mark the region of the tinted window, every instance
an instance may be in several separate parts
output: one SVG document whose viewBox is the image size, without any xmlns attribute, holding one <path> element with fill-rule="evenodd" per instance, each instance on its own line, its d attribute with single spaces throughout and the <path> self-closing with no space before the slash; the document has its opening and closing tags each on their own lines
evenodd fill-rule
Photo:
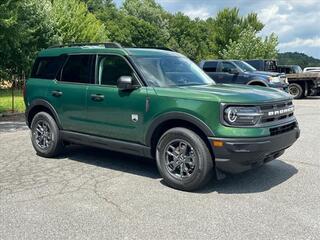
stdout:
<svg viewBox="0 0 320 240">
<path fill-rule="evenodd" d="M 110 56 L 100 56 L 99 59 L 99 79 L 101 84 L 104 85 L 117 85 L 117 83 L 118 79 L 122 76 L 133 76 L 133 72 L 131 68 L 126 61 L 122 57 L 109 55 Z"/>
<path fill-rule="evenodd" d="M 266 68 L 266 70 L 272 71 L 276 71 L 277 70 L 277 66 L 275 61 L 267 61 L 265 62 Z"/>
<path fill-rule="evenodd" d="M 41 57 L 37 58 L 33 67 L 31 75 L 31 78 L 53 79 L 55 78 L 57 74 L 65 60 L 66 56 L 61 56 L 59 57 Z"/>
<path fill-rule="evenodd" d="M 225 72 L 229 72 L 233 69 L 236 69 L 236 67 L 232 64 L 228 62 L 223 62 L 222 65 L 222 70 L 220 71 Z"/>
<path fill-rule="evenodd" d="M 284 67 L 280 67 L 278 71 L 277 69 L 278 72 L 283 73 L 289 74 L 293 73 L 292 69 L 290 68 Z"/>
<path fill-rule="evenodd" d="M 92 81 L 92 70 L 91 72 L 92 64 L 92 56 L 90 55 L 73 55 L 68 58 L 68 59 L 63 69 L 61 77 L 61 81 L 69 82 L 84 83 L 91 83 Z"/>
<path fill-rule="evenodd" d="M 206 62 L 203 67 L 203 70 L 207 72 L 216 72 L 217 68 L 217 62 Z"/>
</svg>

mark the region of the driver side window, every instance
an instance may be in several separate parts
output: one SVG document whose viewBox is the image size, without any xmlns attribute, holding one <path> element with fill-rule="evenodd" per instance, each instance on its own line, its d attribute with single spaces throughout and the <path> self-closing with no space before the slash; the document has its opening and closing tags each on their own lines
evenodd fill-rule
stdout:
<svg viewBox="0 0 320 240">
<path fill-rule="evenodd" d="M 99 83 L 102 85 L 116 86 L 117 84 L 118 79 L 122 76 L 134 76 L 133 71 L 126 61 L 122 57 L 114 55 L 106 55 L 104 56 L 100 56 L 98 60 L 98 71 L 99 77 L 98 75 Z"/>
<path fill-rule="evenodd" d="M 232 70 L 237 68 L 231 63 L 227 62 L 223 62 L 222 64 L 222 68 L 221 71 L 224 72 L 230 73 L 231 71 Z"/>
</svg>

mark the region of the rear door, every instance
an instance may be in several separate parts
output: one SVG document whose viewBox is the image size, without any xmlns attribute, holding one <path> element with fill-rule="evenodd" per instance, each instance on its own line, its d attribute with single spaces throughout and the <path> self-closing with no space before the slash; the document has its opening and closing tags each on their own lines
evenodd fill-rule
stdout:
<svg viewBox="0 0 320 240">
<path fill-rule="evenodd" d="M 217 72 L 218 62 L 216 61 L 208 61 L 203 64 L 202 68 L 215 82 L 217 77 L 218 76 Z"/>
<path fill-rule="evenodd" d="M 90 122 L 88 130 L 91 134 L 108 138 L 123 140 L 143 143 L 144 121 L 144 117 L 146 106 L 147 89 L 141 85 L 135 72 L 128 61 L 124 57 L 116 55 L 98 55 L 96 63 L 96 85 L 89 85 L 87 93 L 87 108 L 88 122 Z M 122 76 L 132 76 L 136 85 L 140 87 L 131 91 L 120 91 L 117 87 L 117 80 Z"/>
<path fill-rule="evenodd" d="M 94 80 L 94 55 L 83 54 L 85 55 L 69 55 L 58 76 L 58 79 L 54 81 L 49 85 L 47 97 L 58 113 L 63 129 L 66 130 L 78 132 L 83 132 L 87 128 L 86 107 L 87 88 Z"/>
</svg>

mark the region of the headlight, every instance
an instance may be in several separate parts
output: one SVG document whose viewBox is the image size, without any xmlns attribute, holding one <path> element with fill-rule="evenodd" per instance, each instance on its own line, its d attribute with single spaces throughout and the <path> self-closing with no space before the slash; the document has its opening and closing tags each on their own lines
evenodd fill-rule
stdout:
<svg viewBox="0 0 320 240">
<path fill-rule="evenodd" d="M 225 120 L 227 124 L 237 126 L 252 126 L 257 124 L 263 114 L 260 109 L 261 108 L 255 107 L 235 106 L 230 106 L 224 109 L 224 120 Z"/>
<path fill-rule="evenodd" d="M 269 82 L 280 82 L 280 78 L 278 77 L 268 77 Z"/>
</svg>

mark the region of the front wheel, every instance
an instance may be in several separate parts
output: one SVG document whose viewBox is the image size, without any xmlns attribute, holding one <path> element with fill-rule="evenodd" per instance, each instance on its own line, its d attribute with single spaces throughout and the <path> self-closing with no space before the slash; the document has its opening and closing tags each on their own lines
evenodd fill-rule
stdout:
<svg viewBox="0 0 320 240">
<path fill-rule="evenodd" d="M 211 178 L 213 174 L 213 161 L 209 149 L 201 138 L 197 134 L 190 130 L 185 128 L 173 128 L 164 133 L 160 139 L 157 146 L 156 155 L 157 165 L 160 173 L 166 183 L 170 186 L 177 189 L 187 191 L 192 191 L 200 188 L 206 184 Z"/>
</svg>

